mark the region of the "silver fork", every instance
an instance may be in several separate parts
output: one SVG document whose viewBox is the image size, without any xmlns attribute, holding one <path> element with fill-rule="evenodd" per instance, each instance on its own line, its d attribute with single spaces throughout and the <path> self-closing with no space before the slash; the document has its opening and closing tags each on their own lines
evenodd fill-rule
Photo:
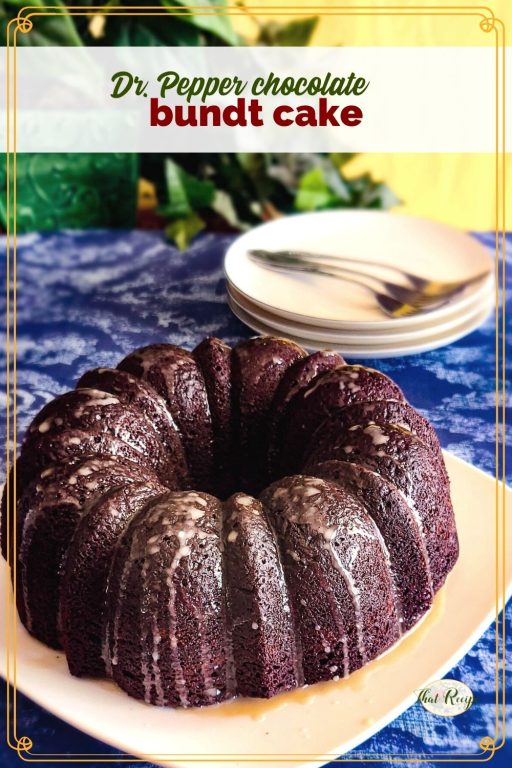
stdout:
<svg viewBox="0 0 512 768">
<path fill-rule="evenodd" d="M 470 285 L 475 284 L 485 279 L 491 273 L 488 271 L 477 275 L 464 281 L 435 281 L 428 278 L 424 278 L 391 264 L 385 264 L 381 262 L 344 256 L 336 256 L 325 254 L 317 254 L 310 252 L 295 250 L 270 251 L 262 249 L 255 249 L 249 252 L 256 257 L 278 259 L 283 263 L 288 259 L 313 262 L 328 269 L 332 267 L 364 276 L 375 277 L 359 269 L 353 269 L 349 267 L 340 266 L 340 264 L 353 264 L 360 267 L 366 265 L 394 272 L 405 278 L 413 288 L 436 298 L 445 295 L 451 295 L 455 291 L 459 291 Z M 394 282 L 381 280 L 392 289 L 405 287 Z"/>
<path fill-rule="evenodd" d="M 332 277 L 360 285 L 372 293 L 382 310 L 390 317 L 404 317 L 434 310 L 445 304 L 455 295 L 470 285 L 480 282 L 488 276 L 488 271 L 466 281 L 448 282 L 431 281 L 406 272 L 395 267 L 390 267 L 416 284 L 410 288 L 349 267 L 339 266 L 333 262 L 340 260 L 336 257 L 316 257 L 300 251 L 269 251 L 262 249 L 249 250 L 249 256 L 260 265 L 280 271 L 295 271 Z M 345 259 L 353 263 L 364 263 L 382 267 L 385 265 L 368 261 L 364 262 L 354 259 Z M 319 259 L 330 259 L 332 263 L 327 263 Z"/>
</svg>

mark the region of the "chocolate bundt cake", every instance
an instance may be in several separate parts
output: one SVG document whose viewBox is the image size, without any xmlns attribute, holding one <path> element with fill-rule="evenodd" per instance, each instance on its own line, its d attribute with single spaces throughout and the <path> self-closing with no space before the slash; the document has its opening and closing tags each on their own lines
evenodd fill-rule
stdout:
<svg viewBox="0 0 512 768">
<path fill-rule="evenodd" d="M 207 338 L 191 352 L 166 344 L 149 345 L 126 356 L 116 369 L 98 368 L 85 372 L 74 389 L 47 404 L 29 426 L 2 501 L 1 551 L 11 565 L 20 619 L 32 635 L 53 648 L 63 648 L 72 675 L 110 677 L 132 696 L 160 706 L 187 707 L 211 705 L 237 696 L 267 697 L 307 684 L 345 677 L 386 651 L 427 612 L 458 557 L 458 543 L 445 466 L 435 430 L 406 400 L 398 385 L 377 370 L 348 364 L 332 350 L 310 354 L 286 338 L 258 337 L 230 348 L 218 339 Z"/>
</svg>

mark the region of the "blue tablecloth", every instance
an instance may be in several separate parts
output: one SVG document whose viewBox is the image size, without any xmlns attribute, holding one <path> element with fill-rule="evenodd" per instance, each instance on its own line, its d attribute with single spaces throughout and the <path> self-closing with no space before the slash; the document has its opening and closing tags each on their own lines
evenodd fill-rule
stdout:
<svg viewBox="0 0 512 768">
<path fill-rule="evenodd" d="M 88 232 L 28 235 L 18 238 L 18 434 L 22 434 L 33 415 L 52 397 L 72 387 L 80 374 L 89 367 L 114 365 L 129 350 L 156 340 L 192 347 L 205 335 L 216 335 L 230 343 L 254 333 L 234 317 L 227 306 L 221 260 L 231 237 L 205 235 L 183 254 L 166 244 L 159 232 Z M 419 355 L 368 363 L 395 377 L 409 399 L 434 423 L 444 447 L 487 472 L 495 474 L 494 377 L 494 320 L 492 316 L 483 326 L 469 336 L 445 348 Z M 475 753 L 481 738 L 494 732 L 494 684 L 495 632 L 492 626 L 448 676 L 468 683 L 475 694 L 475 704 L 468 712 L 453 719 L 433 716 L 416 704 L 353 753 L 354 758 L 396 754 L 428 753 L 434 764 L 436 753 Z M 115 751 L 79 732 L 20 695 L 18 710 L 18 731 L 31 737 L 39 753 L 109 753 Z M 0 747 L 0 763 L 9 767 L 21 761 L 4 743 Z M 512 756 L 509 744 L 493 760 L 501 764 Z M 476 235 L 494 252 L 494 235 Z M 508 302 L 512 292 L 512 271 L 509 267 L 506 291 Z M 507 261 L 512 261 L 512 236 L 507 237 Z M 0 379 L 4 378 L 5 364 L 2 359 Z M 0 434 L 4 439 L 5 423 L 2 419 Z M 509 619 L 508 638 L 512 638 L 512 623 Z M 5 700 L 0 707 L 5 717 Z M 6 391 L 2 380 L 0 392 Z"/>
</svg>

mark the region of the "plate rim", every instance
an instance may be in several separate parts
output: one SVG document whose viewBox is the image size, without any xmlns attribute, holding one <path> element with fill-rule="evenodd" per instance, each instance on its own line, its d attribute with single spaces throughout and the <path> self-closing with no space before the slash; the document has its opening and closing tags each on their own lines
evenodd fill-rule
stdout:
<svg viewBox="0 0 512 768">
<path fill-rule="evenodd" d="M 401 357 L 429 352 L 449 345 L 463 338 L 481 326 L 490 315 L 492 306 L 483 310 L 459 332 L 444 336 L 433 343 L 426 343 L 399 347 L 362 345 L 353 345 L 328 342 L 334 350 L 350 358 L 363 359 L 381 359 Z M 276 329 L 262 322 L 253 320 L 251 315 L 240 307 L 228 295 L 228 303 L 233 314 L 243 323 L 260 335 L 275 335 Z M 307 349 L 318 350 L 325 346 L 325 341 L 306 338 L 296 334 L 289 333 L 288 336 L 291 340 Z"/>
<path fill-rule="evenodd" d="M 482 296 L 469 310 L 436 324 L 429 324 L 419 329 L 394 331 L 394 333 L 383 331 L 371 333 L 365 333 L 345 331 L 338 335 L 335 330 L 311 325 L 307 326 L 303 325 L 294 327 L 291 320 L 287 323 L 286 319 L 269 312 L 269 323 L 265 318 L 259 307 L 251 308 L 244 306 L 245 297 L 234 287 L 227 285 L 226 289 L 233 302 L 249 315 L 283 333 L 289 333 L 302 336 L 306 339 L 311 335 L 312 340 L 321 341 L 325 343 L 341 343 L 352 344 L 355 340 L 364 346 L 367 341 L 378 346 L 395 342 L 399 343 L 415 339 L 420 341 L 431 336 L 435 333 L 447 332 L 467 320 L 468 322 L 489 306 L 489 313 L 494 305 L 494 295 L 490 290 L 488 296 Z M 319 335 L 314 335 L 317 330 Z M 306 335 L 302 332 L 306 330 Z"/>
</svg>

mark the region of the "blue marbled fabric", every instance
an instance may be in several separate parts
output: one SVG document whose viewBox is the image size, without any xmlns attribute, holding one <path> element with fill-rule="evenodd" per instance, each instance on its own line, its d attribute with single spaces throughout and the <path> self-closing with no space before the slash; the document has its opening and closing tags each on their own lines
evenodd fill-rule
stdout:
<svg viewBox="0 0 512 768">
<path fill-rule="evenodd" d="M 231 237 L 207 235 L 200 238 L 183 254 L 166 244 L 159 233 L 137 231 L 123 232 L 91 231 L 28 235 L 18 238 L 18 338 L 18 438 L 33 416 L 52 397 L 72 387 L 80 374 L 89 367 L 113 365 L 130 350 L 152 341 L 167 341 L 191 348 L 205 335 L 216 335 L 231 343 L 254 334 L 231 314 L 226 302 L 221 260 Z M 395 378 L 410 400 L 434 423 L 444 447 L 488 473 L 495 474 L 494 377 L 495 353 L 493 316 L 475 332 L 450 346 L 424 354 L 381 361 L 367 361 Z M 448 676 L 465 681 L 475 693 L 475 704 L 468 712 L 453 719 L 430 716 L 418 703 L 349 756 L 363 761 L 383 755 L 426 753 L 434 764 L 439 753 L 474 753 L 481 738 L 494 732 L 494 654 L 495 632 L 492 626 Z M 18 710 L 19 730 L 32 738 L 39 752 L 106 753 L 115 751 L 80 733 L 20 695 Z M 0 763 L 8 767 L 20 762 L 4 743 L 0 747 Z M 494 763 L 506 765 L 512 756 L 509 744 L 494 757 Z M 475 236 L 494 251 L 494 235 L 480 234 Z M 512 292 L 512 272 L 509 267 L 505 294 L 509 303 Z M 1 359 L 0 392 L 4 393 L 5 361 Z M 512 235 L 507 238 L 507 263 L 512 262 Z M 512 622 L 509 617 L 508 638 L 512 638 Z M 4 439 L 5 423 L 2 419 L 0 434 Z"/>
</svg>

